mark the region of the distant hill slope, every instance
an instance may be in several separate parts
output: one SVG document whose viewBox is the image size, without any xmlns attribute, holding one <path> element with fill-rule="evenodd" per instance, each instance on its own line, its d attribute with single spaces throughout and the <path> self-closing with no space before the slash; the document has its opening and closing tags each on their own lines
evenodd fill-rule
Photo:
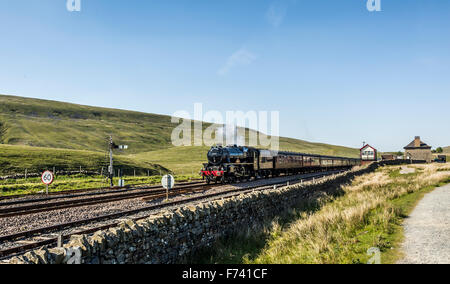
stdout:
<svg viewBox="0 0 450 284">
<path fill-rule="evenodd" d="M 144 113 L 132 111 L 85 106 L 81 105 L 37 99 L 0 95 L 0 143 L 4 144 L 76 150 L 86 150 L 105 153 L 107 146 L 107 137 L 111 134 L 117 143 L 129 145 L 129 149 L 119 154 L 128 155 L 135 160 L 150 162 L 172 168 L 189 170 L 198 169 L 205 160 L 207 147 L 187 147 L 175 148 L 171 142 L 171 134 L 176 124 L 171 124 L 171 116 Z M 358 149 L 311 142 L 288 138 L 280 138 L 280 149 L 309 153 L 353 157 L 359 157 Z M 204 124 L 204 128 L 209 127 L 211 124 Z"/>
<path fill-rule="evenodd" d="M 174 126 L 170 122 L 170 117 L 129 111 L 92 107 L 52 101 L 8 96 L 0 96 L 0 123 L 2 127 L 0 142 L 7 144 L 72 149 L 104 151 L 107 146 L 107 138 L 110 134 L 121 143 L 130 145 L 130 152 L 140 152 L 163 148 L 167 148 L 170 143 L 170 133 Z"/>
<path fill-rule="evenodd" d="M 444 153 L 449 154 L 450 154 L 450 146 L 446 147 L 443 148 L 444 152 Z"/>
<path fill-rule="evenodd" d="M 0 145 L 0 176 L 9 175 L 15 173 L 24 173 L 25 169 L 30 173 L 39 173 L 47 169 L 52 170 L 54 166 L 57 171 L 78 171 L 81 167 L 81 170 L 99 172 L 99 174 L 103 168 L 104 174 L 107 170 L 107 161 L 104 153 L 91 151 L 60 149 L 24 146 L 8 145 Z M 149 173 L 152 175 L 158 175 L 161 173 L 167 173 L 168 169 L 144 160 L 131 159 L 125 156 L 119 156 L 114 158 L 115 166 L 119 168 L 128 175 L 136 173 L 146 175 Z"/>
</svg>

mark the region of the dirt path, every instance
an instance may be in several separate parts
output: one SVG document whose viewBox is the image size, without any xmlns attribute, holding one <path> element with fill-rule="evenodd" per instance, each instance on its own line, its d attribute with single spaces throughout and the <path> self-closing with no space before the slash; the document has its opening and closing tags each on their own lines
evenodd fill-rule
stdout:
<svg viewBox="0 0 450 284">
<path fill-rule="evenodd" d="M 407 166 L 403 166 L 400 172 L 400 174 L 408 174 L 415 173 L 416 171 L 416 169 L 412 168 L 408 168 Z"/>
<path fill-rule="evenodd" d="M 405 234 L 405 241 L 403 245 L 403 250 L 405 254 L 405 258 L 398 263 L 427 264 L 450 264 L 450 185 L 445 185 L 426 195 L 421 201 L 404 224 Z"/>
</svg>

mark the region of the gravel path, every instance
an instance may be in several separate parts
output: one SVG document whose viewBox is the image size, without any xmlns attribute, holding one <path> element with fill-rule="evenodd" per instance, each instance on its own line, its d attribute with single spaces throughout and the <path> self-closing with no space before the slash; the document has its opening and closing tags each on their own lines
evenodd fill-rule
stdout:
<svg viewBox="0 0 450 284">
<path fill-rule="evenodd" d="M 405 175 L 403 174 L 408 174 L 415 173 L 416 171 L 416 169 L 412 168 L 407 168 L 409 167 L 405 166 L 401 168 L 400 174 Z"/>
<path fill-rule="evenodd" d="M 406 257 L 398 263 L 406 264 L 450 264 L 450 185 L 446 185 L 435 190 L 424 197 L 409 217 L 404 223 L 405 235 L 405 241 L 403 245 L 403 250 Z"/>
</svg>

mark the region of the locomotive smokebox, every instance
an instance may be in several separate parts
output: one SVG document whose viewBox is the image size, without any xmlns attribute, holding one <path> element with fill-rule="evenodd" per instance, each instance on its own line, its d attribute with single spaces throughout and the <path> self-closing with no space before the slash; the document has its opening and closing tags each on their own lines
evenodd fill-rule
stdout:
<svg viewBox="0 0 450 284">
<path fill-rule="evenodd" d="M 220 147 L 214 147 L 208 152 L 207 156 L 208 160 L 211 164 L 217 165 L 219 164 L 226 159 L 226 151 L 224 151 L 224 148 Z"/>
</svg>

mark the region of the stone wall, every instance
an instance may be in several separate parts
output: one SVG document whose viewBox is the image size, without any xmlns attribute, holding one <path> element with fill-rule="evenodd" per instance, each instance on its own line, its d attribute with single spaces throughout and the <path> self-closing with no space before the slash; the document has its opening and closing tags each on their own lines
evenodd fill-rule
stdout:
<svg viewBox="0 0 450 284">
<path fill-rule="evenodd" d="M 188 206 L 170 211 L 165 211 L 159 214 L 137 222 L 125 220 L 117 227 L 90 235 L 82 235 L 72 236 L 71 240 L 61 248 L 48 249 L 42 248 L 11 259 L 9 263 L 49 263 L 53 264 L 68 263 L 108 264 L 139 263 L 181 263 L 190 254 L 203 247 L 212 245 L 219 238 L 226 236 L 244 228 L 250 228 L 258 226 L 305 200 L 316 200 L 326 194 L 338 195 L 343 193 L 340 185 L 348 183 L 356 176 L 370 172 L 377 168 L 379 164 L 373 164 L 366 168 L 327 178 L 314 184 L 310 183 L 299 184 L 272 190 L 257 191 L 230 198 L 206 202 Z"/>
</svg>

